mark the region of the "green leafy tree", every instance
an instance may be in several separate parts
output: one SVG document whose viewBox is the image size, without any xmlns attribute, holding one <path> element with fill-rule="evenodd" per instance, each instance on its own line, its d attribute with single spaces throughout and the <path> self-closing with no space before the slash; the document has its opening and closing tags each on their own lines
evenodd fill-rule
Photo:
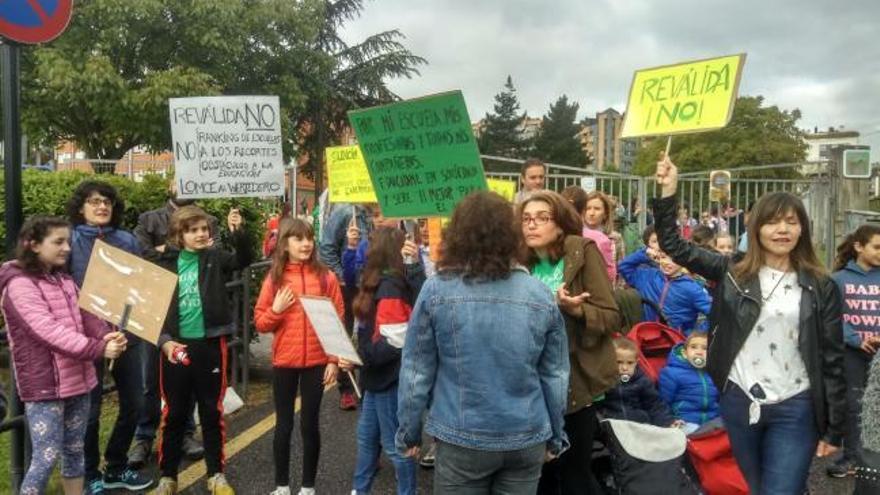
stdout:
<svg viewBox="0 0 880 495">
<path fill-rule="evenodd" d="M 784 163 L 796 163 L 805 159 L 807 147 L 796 124 L 801 116 L 799 109 L 782 110 L 775 106 L 763 107 L 764 98 L 760 96 L 752 97 L 745 96 L 737 99 L 731 121 L 725 128 L 719 130 L 673 137 L 670 155 L 682 172 L 722 169 L 734 169 L 738 167 Z M 654 138 L 651 142 L 640 149 L 636 159 L 635 172 L 641 175 L 650 175 L 654 173 L 658 156 L 665 150 L 667 139 Z M 790 177 L 798 174 L 793 168 L 773 171 L 762 171 L 760 176 Z"/>
<path fill-rule="evenodd" d="M 578 103 L 574 102 L 569 103 L 566 95 L 562 95 L 550 107 L 548 113 L 543 116 L 541 129 L 535 141 L 535 154 L 539 157 L 548 162 L 574 166 L 583 166 L 586 162 L 586 157 L 577 135 L 579 129 L 576 118 L 579 107 Z"/>
<path fill-rule="evenodd" d="M 522 137 L 520 126 L 527 116 L 526 112 L 519 114 L 520 107 L 511 76 L 508 75 L 503 91 L 495 95 L 494 113 L 485 115 L 485 126 L 478 141 L 481 153 L 513 158 L 521 158 L 530 149 L 530 143 Z"/>
<path fill-rule="evenodd" d="M 314 125 L 313 108 L 325 108 L 324 115 L 342 116 L 348 108 L 393 98 L 384 83 L 386 77 L 413 74 L 413 65 L 422 61 L 408 54 L 400 43 L 401 33 L 391 31 L 370 37 L 363 43 L 350 48 L 340 41 L 335 31 L 361 11 L 361 0 L 137 0 L 80 0 L 68 30 L 54 42 L 29 49 L 23 58 L 23 118 L 27 135 L 42 142 L 73 141 L 91 157 L 113 159 L 122 157 L 131 147 L 141 145 L 157 151 L 171 147 L 167 98 L 224 94 L 278 94 L 281 103 L 284 158 L 300 154 L 304 143 L 301 134 L 305 121 Z M 342 121 L 337 118 L 329 134 L 342 132 Z M 322 119 L 316 128 L 325 130 L 328 119 Z"/>
<path fill-rule="evenodd" d="M 297 144 L 301 155 L 305 160 L 305 172 L 315 178 L 316 188 L 320 190 L 322 179 L 323 150 L 328 145 L 341 143 L 349 129 L 347 112 L 352 109 L 369 107 L 400 100 L 388 87 L 386 81 L 393 78 L 410 78 L 419 74 L 417 67 L 428 62 L 422 58 L 411 53 L 403 43 L 405 36 L 398 30 L 391 30 L 372 35 L 356 44 L 348 44 L 341 37 L 339 31 L 346 22 L 359 17 L 363 7 L 363 0 L 337 0 L 325 2 L 318 33 L 310 45 L 313 51 L 328 55 L 320 71 L 302 74 L 304 88 L 311 96 L 303 112 L 295 121 L 298 131 Z"/>
</svg>

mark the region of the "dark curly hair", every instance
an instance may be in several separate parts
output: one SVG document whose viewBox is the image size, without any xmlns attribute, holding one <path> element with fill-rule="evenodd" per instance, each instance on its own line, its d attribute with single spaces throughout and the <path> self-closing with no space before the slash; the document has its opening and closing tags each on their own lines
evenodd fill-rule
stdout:
<svg viewBox="0 0 880 495">
<path fill-rule="evenodd" d="M 467 196 L 458 204 L 444 233 L 442 254 L 438 264 L 438 272 L 461 275 L 466 280 L 495 280 L 508 278 L 514 262 L 522 261 L 521 244 L 521 230 L 518 226 L 510 203 L 497 194 L 479 190 Z"/>
<path fill-rule="evenodd" d="M 25 272 L 37 274 L 45 272 L 45 269 L 38 256 L 31 248 L 32 243 L 40 244 L 51 234 L 53 230 L 60 228 L 69 229 L 70 225 L 64 218 L 45 215 L 35 215 L 28 218 L 24 223 L 19 233 L 16 251 L 16 258 L 19 265 Z"/>
<path fill-rule="evenodd" d="M 87 200 L 93 193 L 97 193 L 111 200 L 112 202 L 112 209 L 111 218 L 108 226 L 115 228 L 120 228 L 125 210 L 125 204 L 113 186 L 105 182 L 89 180 L 79 184 L 68 201 L 66 209 L 67 217 L 74 226 L 87 223 L 81 211 Z"/>
</svg>

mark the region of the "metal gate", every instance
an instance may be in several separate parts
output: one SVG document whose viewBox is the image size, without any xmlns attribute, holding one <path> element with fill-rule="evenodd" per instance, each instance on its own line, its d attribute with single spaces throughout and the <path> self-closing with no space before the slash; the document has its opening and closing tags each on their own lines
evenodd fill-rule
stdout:
<svg viewBox="0 0 880 495">
<path fill-rule="evenodd" d="M 811 222 L 810 229 L 813 242 L 821 258 L 831 267 L 836 245 L 836 226 L 838 222 L 838 202 L 833 193 L 836 176 L 826 162 L 818 163 L 799 163 L 744 167 L 729 170 L 732 177 L 729 205 L 735 213 L 738 220 L 730 223 L 730 233 L 736 240 L 745 230 L 745 222 L 741 221 L 744 213 L 755 200 L 768 193 L 780 191 L 792 193 L 802 199 Z M 623 225 L 636 224 L 640 233 L 645 227 L 647 219 L 646 211 L 652 199 L 660 195 L 654 177 L 589 170 L 555 164 L 548 164 L 548 173 L 546 179 L 546 188 L 559 192 L 572 185 L 581 185 L 581 179 L 585 177 L 595 178 L 595 188 L 613 197 L 618 205 L 616 214 Z M 714 208 L 721 212 L 721 204 L 710 201 L 709 190 L 709 171 L 679 173 L 678 195 L 683 206 L 688 207 L 690 217 L 700 219 L 702 214 L 710 212 Z M 487 177 L 515 181 L 520 188 L 519 172 L 487 172 Z M 490 161 L 521 165 L 522 160 L 486 156 Z M 641 206 L 640 214 L 634 215 L 637 206 Z"/>
</svg>

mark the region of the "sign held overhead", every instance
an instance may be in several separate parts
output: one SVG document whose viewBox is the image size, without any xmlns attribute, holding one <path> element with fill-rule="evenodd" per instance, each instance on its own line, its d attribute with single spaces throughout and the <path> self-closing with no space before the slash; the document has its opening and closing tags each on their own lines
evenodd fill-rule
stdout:
<svg viewBox="0 0 880 495">
<path fill-rule="evenodd" d="M 732 115 L 746 54 L 733 55 L 635 71 L 629 95 L 621 138 L 633 137 L 690 133 L 720 129 L 727 125 Z"/>
<path fill-rule="evenodd" d="M 169 99 L 169 106 L 178 197 L 185 198 L 261 197 L 282 196 L 285 190 L 285 173 L 282 153 L 280 124 L 281 116 L 278 96 L 221 96 L 217 97 L 175 98 Z"/>
</svg>

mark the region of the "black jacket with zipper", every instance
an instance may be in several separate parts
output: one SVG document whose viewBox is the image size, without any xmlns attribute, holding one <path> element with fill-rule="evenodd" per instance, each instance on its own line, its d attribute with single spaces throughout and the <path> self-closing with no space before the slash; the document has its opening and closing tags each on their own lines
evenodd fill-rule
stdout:
<svg viewBox="0 0 880 495">
<path fill-rule="evenodd" d="M 710 325 L 711 330 L 707 362 L 707 371 L 720 391 L 724 391 L 734 362 L 760 315 L 762 303 L 760 282 L 757 277 L 742 281 L 736 280 L 732 272 L 733 266 L 742 256 L 731 258 L 699 247 L 681 238 L 676 225 L 676 197 L 654 199 L 655 227 L 661 249 L 677 263 L 708 280 L 718 282 L 714 293 Z M 818 278 L 801 269 L 798 273 L 798 282 L 802 289 L 799 324 L 799 349 L 808 373 L 811 394 L 818 430 L 825 440 L 839 446 L 845 429 L 846 413 L 846 385 L 843 360 L 844 346 L 841 318 L 842 303 L 839 291 L 831 278 L 827 276 Z"/>
<path fill-rule="evenodd" d="M 233 312 L 226 285 L 231 279 L 234 272 L 247 267 L 252 261 L 253 251 L 243 227 L 229 234 L 229 241 L 234 248 L 235 253 L 213 248 L 209 248 L 199 252 L 199 287 L 205 328 L 206 338 L 230 335 L 234 332 Z M 178 289 L 174 292 L 158 343 L 159 348 L 166 342 L 179 338 L 179 312 Z M 178 260 L 180 251 L 170 248 L 151 261 L 163 268 L 176 274 L 178 269 Z"/>
</svg>

